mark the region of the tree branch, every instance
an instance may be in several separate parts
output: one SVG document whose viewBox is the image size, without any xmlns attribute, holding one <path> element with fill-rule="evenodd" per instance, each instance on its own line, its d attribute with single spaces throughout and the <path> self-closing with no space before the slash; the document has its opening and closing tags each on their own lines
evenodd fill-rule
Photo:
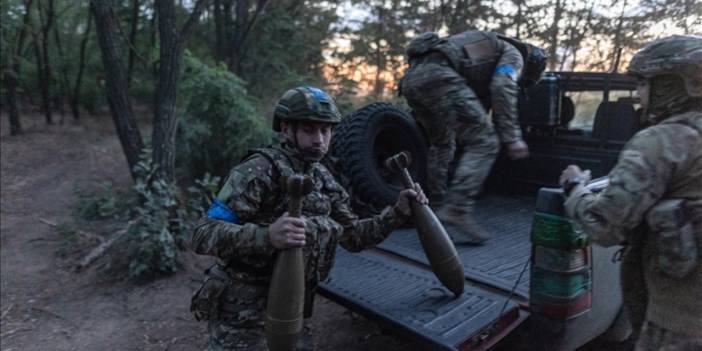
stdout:
<svg viewBox="0 0 702 351">
<path fill-rule="evenodd" d="M 241 46 L 243 46 L 243 41 L 244 43 L 257 18 L 267 4 L 267 0 L 260 0 L 257 2 L 257 6 L 253 16 L 247 25 L 241 37 L 242 39 L 240 45 Z"/>
<path fill-rule="evenodd" d="M 74 271 L 78 272 L 84 269 L 93 262 L 97 259 L 104 255 L 112 245 L 129 232 L 133 224 L 136 223 L 136 220 L 132 220 L 128 222 L 126 227 L 119 231 L 113 234 L 109 240 L 102 242 L 81 259 L 79 263 L 74 267 Z"/>
<path fill-rule="evenodd" d="M 209 0 L 197 0 L 192 12 L 189 17 L 184 24 L 180 31 L 179 36 L 179 41 L 184 41 L 191 31 L 193 26 L 198 20 L 203 11 L 209 3 Z"/>
</svg>

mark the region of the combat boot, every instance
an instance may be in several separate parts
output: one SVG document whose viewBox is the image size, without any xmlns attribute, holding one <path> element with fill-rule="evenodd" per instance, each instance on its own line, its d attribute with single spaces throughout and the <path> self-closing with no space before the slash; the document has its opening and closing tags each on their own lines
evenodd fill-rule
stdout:
<svg viewBox="0 0 702 351">
<path fill-rule="evenodd" d="M 447 230 L 454 244 L 459 245 L 465 244 L 470 245 L 479 245 L 489 238 L 488 232 L 475 222 L 472 211 L 450 205 L 446 205 L 441 207 L 436 213 L 437 217 L 442 223 Z"/>
</svg>

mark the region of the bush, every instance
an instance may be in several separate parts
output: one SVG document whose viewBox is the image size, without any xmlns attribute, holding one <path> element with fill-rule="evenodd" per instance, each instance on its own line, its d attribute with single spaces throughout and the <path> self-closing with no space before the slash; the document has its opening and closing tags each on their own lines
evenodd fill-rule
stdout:
<svg viewBox="0 0 702 351">
<path fill-rule="evenodd" d="M 217 175 L 224 175 L 245 156 L 249 148 L 263 146 L 271 142 L 273 134 L 264 118 L 254 108 L 256 102 L 247 92 L 242 81 L 223 66 L 208 66 L 187 53 L 184 57 L 185 71 L 180 85 L 181 107 L 182 113 L 179 124 L 177 139 L 177 162 L 180 172 L 192 179 L 200 178 L 207 172 Z"/>
<path fill-rule="evenodd" d="M 78 197 L 77 213 L 80 217 L 87 220 L 97 220 L 117 217 L 125 212 L 134 205 L 134 198 L 126 194 L 116 194 L 110 181 L 107 181 L 99 183 L 100 190 L 96 191 L 88 192 L 80 190 L 75 190 Z"/>
<path fill-rule="evenodd" d="M 135 165 L 136 183 L 134 187 L 135 192 L 139 195 L 140 205 L 135 208 L 136 222 L 129 230 L 127 239 L 131 248 L 129 252 L 129 276 L 136 279 L 151 278 L 158 275 L 176 272 L 178 267 L 176 246 L 174 236 L 171 231 L 170 212 L 174 210 L 177 204 L 176 197 L 178 189 L 164 181 L 155 179 L 155 173 L 156 169 L 153 163 L 151 150 L 145 148 L 140 157 L 140 161 Z"/>
<path fill-rule="evenodd" d="M 153 162 L 151 149 L 145 149 L 140 156 L 140 160 L 135 167 L 136 181 L 134 188 L 139 197 L 139 205 L 135 207 L 133 215 L 136 221 L 129 231 L 127 238 L 129 262 L 129 277 L 138 280 L 150 279 L 160 275 L 174 273 L 179 269 L 178 250 L 184 248 L 195 223 L 202 216 L 214 197 L 220 177 L 211 177 L 208 173 L 201 179 L 195 180 L 195 185 L 188 188 L 188 196 L 184 200 L 176 184 L 168 184 L 163 180 L 155 179 L 156 168 Z"/>
</svg>

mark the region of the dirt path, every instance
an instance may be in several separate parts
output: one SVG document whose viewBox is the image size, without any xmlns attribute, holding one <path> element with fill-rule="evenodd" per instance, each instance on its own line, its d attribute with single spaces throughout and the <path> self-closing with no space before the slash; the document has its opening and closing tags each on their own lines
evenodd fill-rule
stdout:
<svg viewBox="0 0 702 351">
<path fill-rule="evenodd" d="M 184 269 L 173 276 L 137 286 L 127 282 L 108 283 L 94 269 L 83 273 L 74 273 L 71 266 L 76 262 L 56 254 L 65 242 L 55 230 L 39 219 L 43 219 L 99 232 L 98 228 L 84 227 L 90 224 L 75 217 L 76 187 L 85 188 L 106 180 L 112 181 L 116 188 L 128 189 L 130 182 L 125 161 L 109 118 L 89 119 L 79 124 L 45 126 L 40 115 L 28 115 L 21 117 L 27 133 L 18 137 L 9 137 L 6 118 L 3 114 L 1 127 L 0 238 L 0 349 L 4 351 L 21 350 L 203 350 L 206 338 L 205 324 L 196 322 L 188 311 L 190 295 L 199 285 L 201 273 L 210 262 L 208 258 L 184 253 Z M 390 335 L 379 335 L 376 325 L 320 297 L 315 307 L 314 323 L 320 350 L 412 350 L 411 346 Z"/>
</svg>

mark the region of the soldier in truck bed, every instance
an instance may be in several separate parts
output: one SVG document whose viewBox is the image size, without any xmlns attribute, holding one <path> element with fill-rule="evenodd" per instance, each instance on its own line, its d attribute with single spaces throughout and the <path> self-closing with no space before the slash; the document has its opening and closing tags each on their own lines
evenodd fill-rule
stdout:
<svg viewBox="0 0 702 351">
<path fill-rule="evenodd" d="M 274 147 L 254 150 L 242 163 L 233 168 L 208 213 L 198 224 L 192 240 L 192 246 L 197 253 L 215 256 L 218 262 L 208 269 L 206 282 L 193 297 L 191 308 L 198 320 L 207 320 L 210 335 L 208 350 L 265 350 L 263 316 L 276 250 L 303 246 L 305 270 L 305 318 L 311 317 L 313 297 L 318 283 L 326 279 L 332 267 L 337 244 L 351 251 L 358 251 L 376 246 L 409 217 L 409 201 L 428 202 L 418 184 L 416 190 L 403 190 L 394 206 L 388 206 L 379 215 L 361 219 L 351 210 L 347 193 L 319 161 L 327 152 L 333 127 L 341 118 L 334 102 L 326 93 L 316 88 L 304 86 L 289 90 L 282 97 L 275 108 L 273 129 L 283 133 L 285 141 Z M 280 179 L 297 173 L 309 175 L 314 181 L 313 191 L 304 197 L 301 219 L 288 216 L 286 194 L 281 190 Z M 297 350 L 310 350 L 315 347 L 306 326 Z"/>
<path fill-rule="evenodd" d="M 629 244 L 622 259 L 621 279 L 625 307 L 634 326 L 641 328 L 636 351 L 702 351 L 702 37 L 676 35 L 651 42 L 633 56 L 627 72 L 639 78 L 638 89 L 642 108 L 652 125 L 636 134 L 625 146 L 616 165 L 609 174 L 609 186 L 596 196 L 583 186 L 591 175 L 572 164 L 562 172 L 560 181 L 567 196 L 566 212 L 582 227 L 593 243 L 609 246 L 624 243 Z"/>
<path fill-rule="evenodd" d="M 546 57 L 542 49 L 491 32 L 467 31 L 441 39 L 434 33 L 424 33 L 410 41 L 407 51 L 409 67 L 400 84 L 400 92 L 406 99 L 413 112 L 414 117 L 426 132 L 430 143 L 428 162 L 429 177 L 428 192 L 433 204 L 440 205 L 437 215 L 445 225 L 453 227 L 455 235 L 453 239 L 456 244 L 480 244 L 489 235 L 474 222 L 473 213 L 475 199 L 495 160 L 501 144 L 505 147 L 510 158 L 517 159 L 528 157 L 528 147 L 522 139 L 520 127 L 517 120 L 517 95 L 519 87 L 529 87 L 539 80 L 545 67 Z M 456 162 L 454 174 L 450 178 L 449 167 L 452 162 Z M 492 108 L 492 123 L 486 113 Z"/>
</svg>

